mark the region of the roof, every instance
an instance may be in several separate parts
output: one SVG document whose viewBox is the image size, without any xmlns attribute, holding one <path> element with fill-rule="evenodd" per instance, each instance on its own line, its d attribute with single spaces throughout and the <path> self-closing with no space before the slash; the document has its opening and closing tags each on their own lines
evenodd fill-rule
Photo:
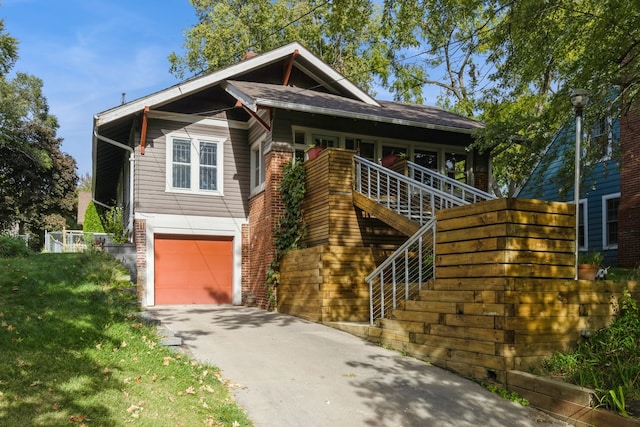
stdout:
<svg viewBox="0 0 640 427">
<path fill-rule="evenodd" d="M 293 42 L 265 53 L 254 56 L 215 72 L 183 82 L 160 91 L 97 114 L 95 118 L 96 126 L 112 122 L 132 114 L 139 113 L 147 106 L 151 109 L 159 107 L 167 103 L 190 95 L 216 85 L 226 79 L 245 73 L 249 70 L 261 68 L 293 56 L 294 66 L 299 70 L 317 82 L 323 82 L 317 85 L 328 91 L 347 97 L 356 99 L 366 104 L 378 105 L 374 99 L 328 65 L 299 43 Z"/>
<path fill-rule="evenodd" d="M 304 112 L 310 112 L 340 117 L 354 118 L 416 127 L 429 128 L 462 133 L 469 133 L 484 126 L 480 122 L 431 106 L 385 101 L 377 101 L 378 105 L 367 104 L 357 100 L 346 98 L 332 94 L 294 87 L 242 81 L 230 80 L 222 83 L 225 90 L 255 112 L 259 106 L 285 109 Z"/>
</svg>

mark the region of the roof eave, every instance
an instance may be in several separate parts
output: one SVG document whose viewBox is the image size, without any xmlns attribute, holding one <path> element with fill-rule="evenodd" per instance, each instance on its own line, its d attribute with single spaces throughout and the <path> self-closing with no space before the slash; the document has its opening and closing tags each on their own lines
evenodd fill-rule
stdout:
<svg viewBox="0 0 640 427">
<path fill-rule="evenodd" d="M 257 98 L 253 101 L 254 105 L 258 105 L 262 106 L 302 112 L 309 113 L 313 113 L 346 118 L 363 120 L 413 127 L 465 134 L 471 134 L 480 128 L 462 128 L 435 124 L 431 123 L 408 120 L 381 116 L 373 114 L 359 113 L 322 107 L 318 107 L 288 102 L 279 101 L 268 99 Z"/>
<path fill-rule="evenodd" d="M 334 82 L 363 102 L 369 105 L 380 106 L 377 101 L 330 67 L 312 53 L 297 42 L 293 42 L 276 49 L 258 55 L 207 75 L 186 81 L 155 93 L 105 111 L 96 115 L 95 126 L 99 126 L 141 111 L 147 106 L 152 109 L 172 101 L 174 101 L 198 91 L 211 87 L 226 79 L 252 68 L 256 68 L 279 60 L 297 50 L 300 55 L 329 78 L 329 81 Z"/>
</svg>

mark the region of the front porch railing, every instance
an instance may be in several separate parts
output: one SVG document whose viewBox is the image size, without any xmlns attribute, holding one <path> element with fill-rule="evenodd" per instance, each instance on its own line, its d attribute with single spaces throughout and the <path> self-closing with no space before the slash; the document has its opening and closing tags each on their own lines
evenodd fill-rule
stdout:
<svg viewBox="0 0 640 427">
<path fill-rule="evenodd" d="M 467 204 L 464 200 L 384 167 L 361 157 L 354 156 L 355 168 L 354 190 L 421 225 L 429 221 L 437 210 Z"/>
<path fill-rule="evenodd" d="M 475 203 L 486 200 L 492 200 L 496 198 L 495 196 L 442 174 L 424 167 L 413 162 L 407 161 L 408 176 L 413 179 L 458 199 L 462 199 L 468 203 Z"/>
</svg>

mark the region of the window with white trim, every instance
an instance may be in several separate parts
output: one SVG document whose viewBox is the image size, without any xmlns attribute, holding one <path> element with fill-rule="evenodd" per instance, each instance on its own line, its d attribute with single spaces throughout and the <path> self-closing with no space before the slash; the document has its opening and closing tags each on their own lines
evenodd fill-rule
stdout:
<svg viewBox="0 0 640 427">
<path fill-rule="evenodd" d="M 265 142 L 263 141 L 254 143 L 251 148 L 251 189 L 252 193 L 258 192 L 264 190 L 265 180 L 265 159 L 264 154 Z"/>
<path fill-rule="evenodd" d="M 608 249 L 616 249 L 618 246 L 618 211 L 620 199 L 620 193 L 614 193 L 616 194 L 607 195 L 602 197 L 603 221 L 603 248 Z"/>
<path fill-rule="evenodd" d="M 611 117 L 604 117 L 596 121 L 591 136 L 592 140 L 591 143 L 594 144 L 595 149 L 598 154 L 597 158 L 601 161 L 611 158 L 612 152 L 612 121 Z"/>
<path fill-rule="evenodd" d="M 222 155 L 223 141 L 207 137 L 198 137 L 176 134 L 167 136 L 167 178 L 166 191 L 218 195 L 222 195 L 223 178 Z"/>
</svg>

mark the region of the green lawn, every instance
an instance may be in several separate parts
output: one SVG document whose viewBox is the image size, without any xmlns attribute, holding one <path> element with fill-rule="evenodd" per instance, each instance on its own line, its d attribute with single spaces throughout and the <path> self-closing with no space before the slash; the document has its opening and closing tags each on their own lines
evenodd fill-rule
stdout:
<svg viewBox="0 0 640 427">
<path fill-rule="evenodd" d="M 141 323 L 134 312 L 138 310 L 128 281 L 117 281 L 121 267 L 105 254 L 95 252 L 83 254 L 39 254 L 21 258 L 0 259 L 0 425 L 31 426 L 83 425 L 90 426 L 247 426 L 251 424 L 243 410 L 235 405 L 216 368 L 201 364 L 161 346 L 155 328 Z"/>
</svg>

